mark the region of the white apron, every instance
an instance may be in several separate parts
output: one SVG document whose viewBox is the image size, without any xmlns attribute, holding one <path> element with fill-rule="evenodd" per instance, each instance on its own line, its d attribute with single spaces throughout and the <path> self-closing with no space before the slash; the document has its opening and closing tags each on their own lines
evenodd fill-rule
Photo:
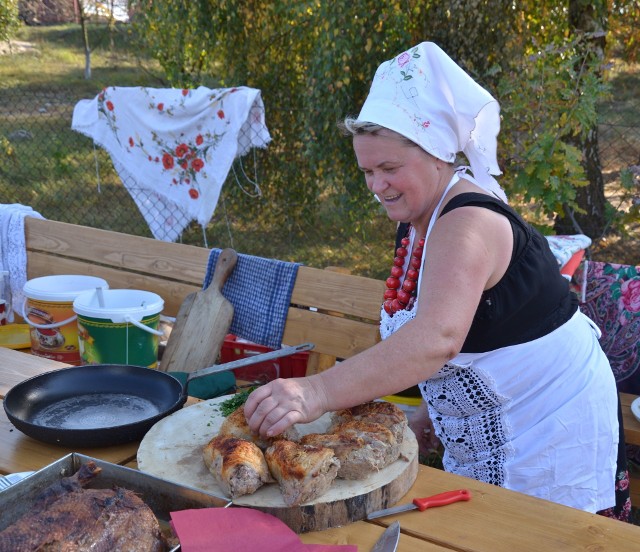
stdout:
<svg viewBox="0 0 640 552">
<path fill-rule="evenodd" d="M 548 335 L 529 342 L 483 353 L 460 353 L 433 376 L 419 385 L 437 435 L 445 447 L 444 466 L 447 471 L 497 485 L 562 504 L 593 512 L 615 505 L 614 488 L 618 439 L 617 398 L 615 381 L 607 359 L 598 343 L 599 332 L 591 320 L 578 311 L 568 322 Z M 418 306 L 417 299 L 411 311 L 399 311 L 391 318 L 382 308 L 381 335 L 383 340 L 415 317 Z M 460 179 L 457 173 L 449 184 L 432 216 L 425 239 L 427 241 L 445 194 Z"/>
</svg>

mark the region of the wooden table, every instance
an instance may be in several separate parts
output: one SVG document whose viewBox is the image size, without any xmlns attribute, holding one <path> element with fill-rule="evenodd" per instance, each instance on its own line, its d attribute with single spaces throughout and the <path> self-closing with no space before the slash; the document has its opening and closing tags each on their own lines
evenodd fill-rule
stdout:
<svg viewBox="0 0 640 552">
<path fill-rule="evenodd" d="M 640 551 L 640 527 L 595 515 L 420 465 L 417 479 L 404 501 L 458 488 L 468 488 L 472 494 L 472 500 L 422 512 L 411 512 L 376 520 L 372 522 L 360 521 L 344 527 L 300 535 L 304 543 L 357 545 L 360 551 L 369 551 L 386 526 L 396 519 L 400 521 L 402 532 L 398 548 L 399 552 L 423 551 L 432 552 L 460 551 L 471 552 L 557 551 L 622 552 Z M 73 450 L 36 441 L 24 435 L 11 425 L 2 409 L 0 420 L 0 474 L 41 469 L 70 452 L 77 452 L 117 464 L 135 465 L 137 443 L 111 447 Z M 43 372 L 64 367 L 62 364 L 0 347 L 0 397 L 18 382 Z"/>
</svg>

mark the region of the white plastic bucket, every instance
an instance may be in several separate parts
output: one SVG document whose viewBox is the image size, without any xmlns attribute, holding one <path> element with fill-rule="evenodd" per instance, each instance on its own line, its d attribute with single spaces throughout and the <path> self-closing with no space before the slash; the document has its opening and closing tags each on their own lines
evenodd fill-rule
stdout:
<svg viewBox="0 0 640 552">
<path fill-rule="evenodd" d="M 153 368 L 157 367 L 158 347 L 158 336 L 163 335 L 158 329 L 160 314 L 164 307 L 164 300 L 158 295 L 151 292 L 131 289 L 103 290 L 94 289 L 78 295 L 73 303 L 74 312 L 78 315 L 77 327 L 81 360 L 82 364 L 123 364 L 143 366 Z"/>
<path fill-rule="evenodd" d="M 98 288 L 107 289 L 109 284 L 102 278 L 80 275 L 51 275 L 37 278 L 27 281 L 22 289 L 25 297 L 21 315 L 30 326 L 31 351 L 35 355 L 74 365 L 80 364 L 80 359 L 76 317 L 72 305 L 75 298 L 84 291 Z"/>
</svg>

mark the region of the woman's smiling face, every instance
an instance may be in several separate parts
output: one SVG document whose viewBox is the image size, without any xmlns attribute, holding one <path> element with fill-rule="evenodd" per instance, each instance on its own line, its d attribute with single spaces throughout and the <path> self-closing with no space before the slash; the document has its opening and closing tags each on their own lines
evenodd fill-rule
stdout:
<svg viewBox="0 0 640 552">
<path fill-rule="evenodd" d="M 378 198 L 385 208 L 390 219 L 399 222 L 410 222 L 418 229 L 426 226 L 444 188 L 442 187 L 443 173 L 440 169 L 447 164 L 437 159 L 395 132 L 388 130 L 383 130 L 375 134 L 356 134 L 353 139 L 354 151 L 360 168 L 364 173 L 367 186 Z"/>
</svg>

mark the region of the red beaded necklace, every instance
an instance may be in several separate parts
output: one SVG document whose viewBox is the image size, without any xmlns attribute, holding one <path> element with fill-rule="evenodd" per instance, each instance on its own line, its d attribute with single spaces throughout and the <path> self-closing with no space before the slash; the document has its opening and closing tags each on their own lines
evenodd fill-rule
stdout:
<svg viewBox="0 0 640 552">
<path fill-rule="evenodd" d="M 404 274 L 404 269 L 405 259 L 408 254 L 407 248 L 410 243 L 409 237 L 404 237 L 401 241 L 401 246 L 397 248 L 390 277 L 386 281 L 387 290 L 385 290 L 383 307 L 387 313 L 391 316 L 397 311 L 405 309 L 410 303 L 417 293 L 417 284 L 425 240 L 420 238 L 417 246 L 413 250 L 406 276 L 401 286 L 400 279 Z"/>
</svg>

